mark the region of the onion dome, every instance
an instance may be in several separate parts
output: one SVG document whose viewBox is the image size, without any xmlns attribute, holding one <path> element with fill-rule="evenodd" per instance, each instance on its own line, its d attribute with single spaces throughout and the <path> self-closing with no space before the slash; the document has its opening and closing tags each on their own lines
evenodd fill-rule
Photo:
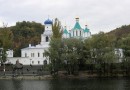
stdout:
<svg viewBox="0 0 130 90">
<path fill-rule="evenodd" d="M 85 32 L 90 32 L 88 28 L 87 29 L 87 25 L 85 25 L 84 33 Z"/>
<path fill-rule="evenodd" d="M 78 29 L 78 30 L 82 29 L 79 23 L 79 18 L 76 18 L 75 17 L 76 21 L 75 25 L 73 29 L 75 30 Z"/>
<path fill-rule="evenodd" d="M 66 25 L 63 32 L 65 34 L 69 34 L 69 33 L 66 28 Z"/>
<path fill-rule="evenodd" d="M 49 19 L 48 19 L 43 23 L 46 24 L 52 24 L 52 21 Z"/>
</svg>

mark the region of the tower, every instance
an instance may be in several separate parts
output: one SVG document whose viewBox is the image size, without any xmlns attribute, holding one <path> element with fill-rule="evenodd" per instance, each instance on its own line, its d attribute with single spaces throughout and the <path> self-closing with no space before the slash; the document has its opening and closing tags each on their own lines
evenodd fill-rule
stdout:
<svg viewBox="0 0 130 90">
<path fill-rule="evenodd" d="M 71 37 L 77 38 L 81 38 L 83 33 L 83 29 L 81 27 L 79 22 L 79 18 L 75 18 L 76 20 L 76 24 L 75 22 L 74 29 L 73 27 L 70 31 L 71 35 Z"/>
<path fill-rule="evenodd" d="M 44 22 L 45 28 L 45 30 L 43 34 L 41 34 L 41 42 L 42 46 L 45 42 L 49 42 L 50 40 L 50 38 L 52 34 L 52 21 L 49 19 L 48 19 Z"/>
</svg>

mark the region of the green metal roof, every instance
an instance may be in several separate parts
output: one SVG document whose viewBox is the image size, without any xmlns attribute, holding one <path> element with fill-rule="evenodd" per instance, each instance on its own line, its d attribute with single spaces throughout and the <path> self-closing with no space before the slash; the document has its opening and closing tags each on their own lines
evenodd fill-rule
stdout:
<svg viewBox="0 0 130 90">
<path fill-rule="evenodd" d="M 79 23 L 80 22 L 76 22 L 76 23 L 73 29 L 75 30 L 76 29 L 82 29 Z"/>
<path fill-rule="evenodd" d="M 85 27 L 84 32 L 89 32 L 89 30 L 90 29 L 86 28 Z"/>
<path fill-rule="evenodd" d="M 67 30 L 65 28 L 63 32 L 65 34 L 69 34 Z"/>
</svg>

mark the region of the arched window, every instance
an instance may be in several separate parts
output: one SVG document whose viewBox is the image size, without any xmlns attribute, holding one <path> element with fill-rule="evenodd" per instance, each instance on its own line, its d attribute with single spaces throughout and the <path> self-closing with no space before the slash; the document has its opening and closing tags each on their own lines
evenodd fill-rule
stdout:
<svg viewBox="0 0 130 90">
<path fill-rule="evenodd" d="M 38 61 L 38 64 L 40 64 L 40 61 Z"/>
<path fill-rule="evenodd" d="M 73 32 L 73 37 L 74 35 L 74 30 Z"/>
<path fill-rule="evenodd" d="M 27 57 L 27 53 L 25 53 L 25 57 Z"/>
<path fill-rule="evenodd" d="M 33 56 L 34 58 L 34 54 L 33 52 Z"/>
<path fill-rule="evenodd" d="M 80 37 L 81 35 L 81 30 L 80 32 Z"/>
<path fill-rule="evenodd" d="M 43 64 L 44 62 L 44 65 L 47 65 L 47 60 L 44 60 Z"/>
<path fill-rule="evenodd" d="M 78 31 L 76 29 L 76 36 L 78 36 Z"/>
<path fill-rule="evenodd" d="M 44 51 L 42 54 L 43 58 L 44 56 Z"/>
<path fill-rule="evenodd" d="M 34 61 L 32 61 L 32 64 L 34 64 Z"/>
<path fill-rule="evenodd" d="M 49 37 L 47 35 L 46 37 L 46 42 L 50 41 L 49 40 Z"/>
</svg>

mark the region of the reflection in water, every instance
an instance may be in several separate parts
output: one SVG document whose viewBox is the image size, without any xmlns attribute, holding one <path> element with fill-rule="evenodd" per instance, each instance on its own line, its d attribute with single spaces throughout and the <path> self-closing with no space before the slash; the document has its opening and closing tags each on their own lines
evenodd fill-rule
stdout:
<svg viewBox="0 0 130 90">
<path fill-rule="evenodd" d="M 11 82 L 12 85 L 11 86 L 13 90 L 19 90 L 17 89 L 22 90 L 23 90 L 22 87 L 23 89 L 22 82 L 24 81 L 16 80 L 12 80 L 12 84 Z"/>
<path fill-rule="evenodd" d="M 130 90 L 130 79 L 126 78 L 128 79 L 119 78 L 121 79 L 114 78 L 116 79 L 107 78 L 109 79 L 102 79 L 93 78 L 89 79 L 65 79 L 49 80 L 0 80 L 0 90 Z"/>
</svg>

